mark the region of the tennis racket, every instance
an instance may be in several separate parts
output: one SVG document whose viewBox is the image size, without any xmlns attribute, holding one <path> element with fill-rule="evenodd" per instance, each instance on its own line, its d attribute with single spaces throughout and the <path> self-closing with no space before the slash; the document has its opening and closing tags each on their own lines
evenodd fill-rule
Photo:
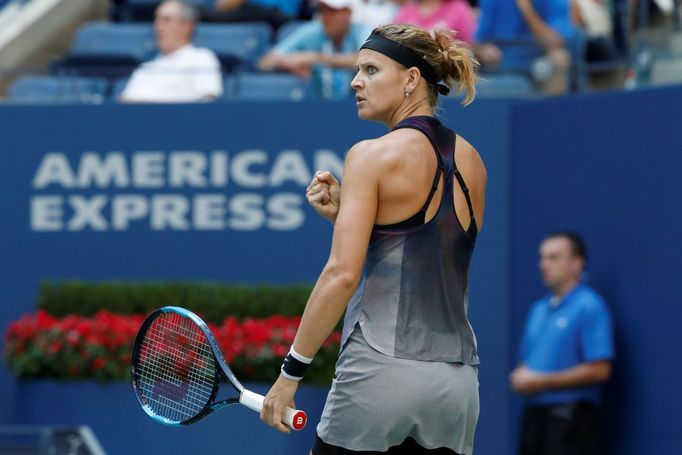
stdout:
<svg viewBox="0 0 682 455">
<path fill-rule="evenodd" d="M 260 413 L 263 406 L 263 396 L 245 389 L 229 368 L 210 329 L 202 319 L 186 309 L 168 306 L 158 309 L 146 318 L 137 334 L 132 354 L 132 384 L 137 398 L 144 411 L 153 419 L 165 425 L 178 426 L 196 423 L 217 409 L 233 404 L 240 404 Z M 287 408 L 283 421 L 296 431 L 305 427 L 307 420 L 306 412 Z M 229 397 L 218 400 L 217 395 L 224 378 L 231 386 Z"/>
</svg>

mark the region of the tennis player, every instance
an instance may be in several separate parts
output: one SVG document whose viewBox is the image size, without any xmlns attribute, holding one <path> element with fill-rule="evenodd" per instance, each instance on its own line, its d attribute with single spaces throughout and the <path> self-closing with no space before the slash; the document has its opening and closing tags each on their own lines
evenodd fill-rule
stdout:
<svg viewBox="0 0 682 455">
<path fill-rule="evenodd" d="M 434 35 L 411 25 L 387 25 L 375 29 L 359 51 L 357 74 L 351 84 L 356 93 L 359 118 L 384 123 L 390 131 L 378 139 L 362 141 L 352 147 L 345 160 L 342 190 L 329 172 L 316 175 L 306 192 L 312 206 L 335 225 L 330 256 L 308 301 L 295 341 L 282 367 L 281 374 L 266 396 L 261 419 L 283 432 L 289 429 L 281 423 L 284 406 L 294 407 L 293 398 L 306 367 L 346 310 L 340 354 L 311 455 L 364 453 L 437 454 L 471 454 L 479 410 L 476 339 L 467 318 L 467 274 L 476 236 L 482 226 L 486 172 L 477 150 L 434 117 L 439 94 L 446 94 L 456 83 L 466 105 L 474 99 L 477 63 L 468 48 L 445 30 Z"/>
</svg>

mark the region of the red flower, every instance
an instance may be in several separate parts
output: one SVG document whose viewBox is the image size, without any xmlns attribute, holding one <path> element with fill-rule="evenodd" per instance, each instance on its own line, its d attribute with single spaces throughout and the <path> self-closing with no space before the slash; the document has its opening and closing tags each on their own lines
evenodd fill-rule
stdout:
<svg viewBox="0 0 682 455">
<path fill-rule="evenodd" d="M 75 315 L 60 318 L 56 318 L 41 310 L 34 315 L 24 315 L 20 319 L 9 324 L 5 333 L 5 357 L 11 368 L 20 376 L 83 378 L 95 376 L 100 379 L 126 379 L 130 369 L 130 355 L 135 338 L 145 316 L 141 315 L 118 315 L 102 310 L 91 318 Z M 255 378 L 262 379 L 270 374 L 277 374 L 279 364 L 290 348 L 300 323 L 300 317 L 289 317 L 275 315 L 264 319 L 246 318 L 241 321 L 233 317 L 227 317 L 220 325 L 208 324 L 224 356 L 234 369 L 237 376 L 244 380 Z M 179 337 L 160 339 L 150 343 L 146 352 L 158 356 L 168 355 L 169 344 L 175 346 L 190 346 L 204 337 L 203 332 L 197 331 Z M 341 334 L 334 331 L 324 343 L 323 347 L 338 345 Z M 187 349 L 187 362 L 197 361 L 191 356 L 192 351 Z M 179 368 L 184 371 L 188 367 L 182 363 Z"/>
</svg>

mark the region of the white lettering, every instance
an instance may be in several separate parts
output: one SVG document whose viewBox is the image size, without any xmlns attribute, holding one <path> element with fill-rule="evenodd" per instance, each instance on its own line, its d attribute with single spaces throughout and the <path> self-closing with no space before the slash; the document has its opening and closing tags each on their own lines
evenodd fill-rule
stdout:
<svg viewBox="0 0 682 455">
<path fill-rule="evenodd" d="M 118 187 L 127 187 L 129 184 L 129 178 L 127 170 L 125 155 L 122 153 L 110 153 L 106 155 L 103 162 L 98 154 L 94 153 L 86 153 L 81 157 L 78 175 L 78 185 L 82 188 L 86 188 L 93 185 L 102 188 L 109 186 L 113 184 Z"/>
<path fill-rule="evenodd" d="M 291 181 L 305 187 L 309 182 L 312 176 L 300 152 L 293 150 L 289 150 L 280 152 L 273 166 L 270 176 L 270 186 L 279 186 L 284 182 Z"/>
<path fill-rule="evenodd" d="M 62 229 L 62 210 L 63 198 L 60 196 L 36 196 L 31 199 L 31 228 L 35 231 L 58 231 Z"/>
<path fill-rule="evenodd" d="M 65 155 L 61 153 L 47 153 L 44 157 L 40 164 L 32 183 L 33 188 L 44 188 L 51 184 L 57 184 L 64 188 L 70 188 L 74 187 L 75 181 L 75 177 L 73 172 Z"/>
<path fill-rule="evenodd" d="M 211 155 L 211 171 L 210 175 L 211 185 L 215 187 L 225 187 L 228 182 L 228 155 L 224 152 L 216 152 Z"/>
<path fill-rule="evenodd" d="M 164 153 L 160 152 L 140 152 L 133 155 L 133 178 L 134 186 L 140 188 L 159 188 L 164 186 Z"/>
<path fill-rule="evenodd" d="M 265 216 L 262 211 L 263 201 L 263 197 L 258 194 L 240 194 L 231 198 L 229 202 L 229 208 L 230 212 L 233 216 L 229 221 L 229 227 L 233 229 L 242 231 L 255 230 L 263 226 Z"/>
<path fill-rule="evenodd" d="M 175 230 L 185 230 L 189 229 L 189 224 L 187 216 L 190 209 L 188 199 L 181 195 L 155 195 L 152 200 L 152 212 L 150 224 L 153 230 L 164 230 L 169 228 Z"/>
<path fill-rule="evenodd" d="M 149 214 L 149 204 L 147 198 L 140 195 L 127 195 L 125 196 L 117 196 L 113 198 L 112 213 L 112 223 L 115 230 L 126 230 L 129 226 L 129 221 L 142 219 Z"/>
<path fill-rule="evenodd" d="M 194 197 L 193 212 L 193 222 L 194 228 L 201 230 L 221 230 L 225 228 L 225 218 L 226 214 L 225 209 L 226 199 L 224 195 L 216 194 L 202 194 Z"/>
<path fill-rule="evenodd" d="M 266 183 L 266 175 L 251 173 L 249 168 L 253 165 L 260 164 L 266 164 L 268 159 L 266 152 L 259 150 L 249 150 L 236 155 L 232 160 L 232 177 L 236 184 L 246 187 L 251 188 L 265 187 Z"/>
<path fill-rule="evenodd" d="M 185 185 L 192 187 L 206 187 L 206 181 L 205 173 L 207 168 L 207 160 L 205 155 L 200 152 L 189 151 L 185 152 L 173 152 L 170 156 L 170 187 L 181 187 Z"/>
<path fill-rule="evenodd" d="M 267 211 L 270 216 L 267 222 L 267 228 L 274 230 L 292 230 L 302 227 L 305 217 L 301 207 L 303 203 L 303 197 L 299 195 L 291 193 L 282 193 L 272 196 L 267 203 Z"/>
<path fill-rule="evenodd" d="M 82 196 L 75 195 L 68 198 L 70 206 L 74 209 L 74 215 L 69 221 L 67 227 L 68 231 L 78 231 L 90 226 L 93 230 L 100 231 L 106 230 L 108 226 L 107 222 L 101 214 L 102 209 L 107 205 L 107 197 L 102 195 L 95 196 L 88 199 Z"/>
</svg>

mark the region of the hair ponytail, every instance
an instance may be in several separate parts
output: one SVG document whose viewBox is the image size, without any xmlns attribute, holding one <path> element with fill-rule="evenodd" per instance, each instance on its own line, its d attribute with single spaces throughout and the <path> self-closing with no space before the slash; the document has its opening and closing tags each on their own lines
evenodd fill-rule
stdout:
<svg viewBox="0 0 682 455">
<path fill-rule="evenodd" d="M 434 65 L 438 75 L 445 84 L 449 87 L 457 86 L 457 92 L 465 94 L 462 104 L 467 105 L 471 103 L 475 98 L 476 84 L 478 77 L 476 73 L 479 64 L 467 44 L 455 38 L 452 31 L 443 30 L 435 32 L 434 40 L 439 50 L 439 58 L 436 59 L 439 64 Z"/>
</svg>

